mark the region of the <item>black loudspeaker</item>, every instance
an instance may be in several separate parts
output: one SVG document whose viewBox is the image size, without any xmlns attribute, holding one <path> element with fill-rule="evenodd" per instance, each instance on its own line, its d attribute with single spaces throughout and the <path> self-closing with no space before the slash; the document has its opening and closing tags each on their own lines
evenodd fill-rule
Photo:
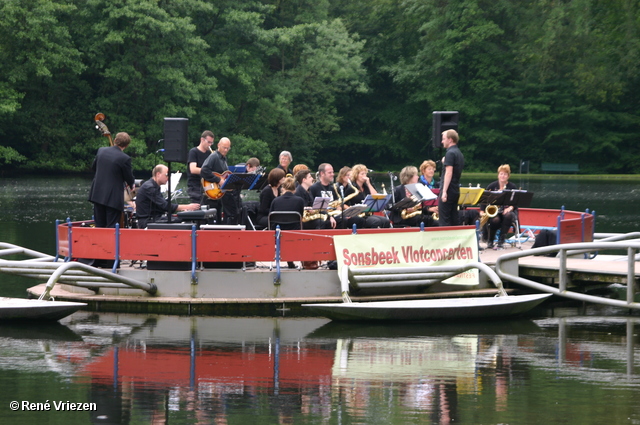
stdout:
<svg viewBox="0 0 640 425">
<path fill-rule="evenodd" d="M 188 118 L 164 118 L 164 160 L 167 162 L 179 162 L 186 163 L 188 154 Z"/>
<path fill-rule="evenodd" d="M 432 138 L 433 148 L 442 148 L 442 132 L 451 129 L 458 130 L 458 124 L 459 116 L 457 111 L 434 111 L 433 115 Z"/>
</svg>

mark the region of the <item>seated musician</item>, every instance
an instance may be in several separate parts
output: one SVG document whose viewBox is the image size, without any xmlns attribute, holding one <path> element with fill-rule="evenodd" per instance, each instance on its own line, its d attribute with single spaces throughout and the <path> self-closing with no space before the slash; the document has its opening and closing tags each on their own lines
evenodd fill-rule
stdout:
<svg viewBox="0 0 640 425">
<path fill-rule="evenodd" d="M 292 175 L 293 177 L 293 171 L 290 166 L 292 162 L 292 156 L 290 152 L 288 151 L 282 151 L 279 156 L 279 165 L 275 168 L 279 168 L 282 169 L 285 173 L 285 175 Z"/>
<path fill-rule="evenodd" d="M 318 181 L 311 186 L 309 190 L 313 198 L 320 197 L 330 198 L 330 204 L 333 209 L 330 213 L 336 221 L 338 228 L 351 228 L 354 223 L 358 229 L 364 227 L 364 219 L 358 216 L 350 217 L 343 216 L 342 211 L 342 199 L 337 184 L 333 184 L 334 172 L 332 165 L 327 163 L 321 163 L 318 168 Z"/>
<path fill-rule="evenodd" d="M 268 226 L 268 216 L 272 201 L 280 195 L 280 186 L 284 180 L 285 176 L 285 172 L 279 168 L 274 168 L 269 172 L 267 179 L 268 185 L 263 188 L 259 197 L 260 202 L 257 214 L 257 223 L 260 227 L 265 228 Z"/>
<path fill-rule="evenodd" d="M 350 199 L 346 202 L 349 206 L 362 203 L 365 199 L 367 195 L 374 195 L 378 193 L 368 177 L 368 170 L 366 166 L 362 164 L 355 164 L 351 171 L 351 179 L 350 183 L 345 191 L 345 199 Z M 365 228 L 390 228 L 390 220 L 386 217 L 375 215 L 372 213 L 367 213 L 364 217 L 365 223 Z M 357 194 L 349 198 L 353 192 Z"/>
<path fill-rule="evenodd" d="M 432 189 L 439 189 L 439 182 L 435 179 L 436 163 L 431 160 L 425 160 L 420 166 L 420 175 L 419 182 L 426 186 L 427 188 Z"/>
<path fill-rule="evenodd" d="M 283 192 L 280 196 L 276 197 L 272 202 L 270 208 L 270 212 L 279 211 L 294 211 L 299 213 L 302 218 L 304 211 L 304 201 L 298 196 L 294 195 L 295 187 L 295 182 L 293 177 L 286 177 L 280 186 Z M 281 230 L 300 230 L 300 223 L 288 223 L 280 225 Z"/>
<path fill-rule="evenodd" d="M 245 164 L 246 173 L 253 174 L 257 173 L 260 166 L 260 161 L 257 157 L 253 157 L 249 159 L 248 159 Z"/>
<path fill-rule="evenodd" d="M 155 166 L 152 172 L 152 178 L 143 183 L 137 191 L 136 200 L 138 228 L 143 229 L 147 227 L 147 223 L 167 221 L 166 215 L 169 210 L 172 214 L 177 211 L 190 211 L 200 209 L 200 204 L 195 203 L 187 204 L 171 204 L 169 200 L 162 196 L 160 186 L 166 184 L 168 180 L 168 167 L 162 164 Z"/>
<path fill-rule="evenodd" d="M 313 184 L 313 177 L 309 169 L 302 169 L 296 173 L 296 177 L 295 177 L 297 186 L 294 194 L 302 199 L 303 199 L 306 209 L 303 216 L 303 229 L 317 229 L 336 228 L 336 222 L 334 218 L 326 213 L 326 211 L 310 210 L 307 208 L 313 206 L 314 199 L 308 190 Z"/>
<path fill-rule="evenodd" d="M 426 160 L 419 166 L 420 174 L 419 183 L 421 183 L 431 190 L 437 189 L 434 193 L 438 194 L 440 185 L 436 178 L 435 179 L 436 163 L 432 160 Z M 435 200 L 424 201 L 422 205 L 423 209 L 423 214 L 433 216 L 431 217 L 436 217 L 438 212 L 438 199 L 433 199 Z M 437 220 L 434 219 L 434 225 L 437 225 Z"/>
<path fill-rule="evenodd" d="M 498 206 L 498 211 L 496 215 L 489 218 L 487 223 L 483 228 L 483 239 L 487 239 L 487 248 L 494 248 L 494 241 L 498 228 L 500 232 L 497 245 L 497 249 L 501 249 L 504 247 L 505 235 L 516 220 L 517 209 L 513 206 Z M 508 181 L 510 176 L 510 166 L 506 164 L 498 166 L 498 180 L 491 183 L 486 187 L 485 191 L 493 191 L 512 190 L 517 189 L 516 185 Z M 487 205 L 480 205 L 481 215 L 486 214 Z"/>
<path fill-rule="evenodd" d="M 422 202 L 417 201 L 415 205 L 401 211 L 391 210 L 391 219 L 394 225 L 415 227 L 413 226 L 419 226 L 423 222 L 426 227 L 431 226 L 438 226 L 437 221 L 433 220 L 433 215 L 426 210 L 423 214 L 422 206 Z M 411 193 L 406 187 L 406 185 L 418 183 L 419 178 L 418 173 L 418 169 L 414 166 L 405 166 L 400 173 L 400 179 L 401 185 L 395 188 L 394 193 L 394 198 L 396 203 L 407 197 L 412 197 Z"/>
</svg>

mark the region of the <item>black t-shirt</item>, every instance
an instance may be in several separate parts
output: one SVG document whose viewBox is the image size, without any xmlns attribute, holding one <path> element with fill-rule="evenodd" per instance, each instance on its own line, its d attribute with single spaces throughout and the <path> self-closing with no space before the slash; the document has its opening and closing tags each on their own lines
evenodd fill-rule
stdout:
<svg viewBox="0 0 640 425">
<path fill-rule="evenodd" d="M 317 197 L 330 198 L 330 202 L 339 198 L 338 194 L 335 191 L 333 184 L 325 185 L 318 181 L 310 187 L 309 191 L 314 199 Z"/>
<path fill-rule="evenodd" d="M 200 186 L 201 177 L 200 175 L 192 174 L 189 169 L 189 163 L 195 162 L 197 167 L 201 168 L 205 161 L 211 153 L 210 151 L 202 152 L 196 146 L 189 151 L 188 155 L 187 166 L 188 181 L 188 186 Z"/>
<path fill-rule="evenodd" d="M 464 166 L 464 158 L 457 144 L 453 144 L 447 149 L 441 175 L 441 183 L 444 184 L 444 175 L 447 166 L 452 166 L 453 170 L 452 177 L 448 188 L 447 193 L 459 193 L 459 189 L 461 176 Z"/>
</svg>

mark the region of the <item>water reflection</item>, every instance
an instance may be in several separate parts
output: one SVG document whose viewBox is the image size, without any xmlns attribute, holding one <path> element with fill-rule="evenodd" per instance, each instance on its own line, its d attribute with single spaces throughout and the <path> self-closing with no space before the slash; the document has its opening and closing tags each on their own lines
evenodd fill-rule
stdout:
<svg viewBox="0 0 640 425">
<path fill-rule="evenodd" d="M 545 392 L 562 394 L 565 413 L 584 417 L 580 405 L 618 409 L 630 418 L 640 419 L 640 409 L 636 402 L 640 393 L 637 317 L 580 316 L 468 324 L 423 324 L 384 326 L 346 325 L 313 318 L 261 318 L 149 316 L 80 312 L 64 320 L 63 324 L 45 328 L 0 325 L 0 368 L 4 377 L 11 370 L 21 371 L 21 396 L 34 402 L 52 398 L 51 393 L 43 393 L 43 388 L 58 387 L 61 380 L 72 394 L 81 394 L 82 402 L 96 403 L 97 409 L 84 419 L 70 418 L 69 423 L 186 423 L 222 423 L 252 420 L 270 423 L 538 423 L 553 419 L 558 400 L 537 397 Z M 0 379 L 2 403 L 13 399 L 7 377 Z M 516 411 L 538 411 L 535 422 L 514 415 Z M 612 392 L 617 394 L 612 400 L 603 396 Z"/>
</svg>

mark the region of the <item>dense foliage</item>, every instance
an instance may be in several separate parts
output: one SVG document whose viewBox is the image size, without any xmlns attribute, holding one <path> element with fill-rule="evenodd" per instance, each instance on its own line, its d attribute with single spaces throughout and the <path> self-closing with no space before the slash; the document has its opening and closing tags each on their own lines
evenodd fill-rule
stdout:
<svg viewBox="0 0 640 425">
<path fill-rule="evenodd" d="M 41 171 L 87 171 L 97 148 L 107 144 L 93 126 L 94 113 L 105 112 L 110 131 L 128 131 L 134 139 L 130 152 L 137 170 L 149 170 L 159 159 L 157 141 L 162 138 L 163 117 L 189 117 L 190 142 L 195 145 L 202 130 L 208 129 L 232 139 L 231 163 L 255 155 L 268 165 L 274 165 L 279 150 L 291 150 L 295 163 L 333 162 L 334 167 L 361 162 L 376 170 L 395 169 L 443 154 L 431 147 L 431 113 L 435 110 L 455 110 L 460 112 L 461 147 L 467 159 L 467 170 L 492 171 L 501 163 L 510 163 L 516 171 L 521 160 L 530 160 L 532 172 L 539 170 L 540 162 L 579 163 L 581 172 L 635 173 L 640 171 L 640 107 L 640 4 L 632 0 L 89 0 L 0 0 L 0 162 L 4 173 L 19 169 Z"/>
</svg>

